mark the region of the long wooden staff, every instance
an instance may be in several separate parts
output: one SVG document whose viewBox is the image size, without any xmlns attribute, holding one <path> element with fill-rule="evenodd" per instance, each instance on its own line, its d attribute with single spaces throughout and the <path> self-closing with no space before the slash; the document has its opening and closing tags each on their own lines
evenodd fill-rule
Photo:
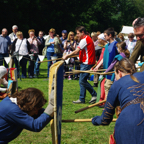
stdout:
<svg viewBox="0 0 144 144">
<path fill-rule="evenodd" d="M 37 62 L 40 63 L 51 61 L 62 60 L 63 60 L 63 58 L 58 58 L 56 59 L 43 61 Z M 68 58 L 78 57 L 80 55 L 74 55 L 69 57 Z"/>
<path fill-rule="evenodd" d="M 88 73 L 95 74 L 104 75 L 108 75 L 114 73 L 114 71 L 105 73 L 101 73 L 88 70 L 89 71 L 76 70 L 72 70 L 72 72 L 68 72 L 66 73 L 70 73 L 74 72 L 72 73 L 76 72 L 77 74 L 77 72 L 82 73 Z"/>
<path fill-rule="evenodd" d="M 91 119 L 73 119 L 69 120 L 62 120 L 62 122 L 91 122 L 93 120 Z M 116 122 L 117 119 L 113 119 L 112 122 Z"/>
<path fill-rule="evenodd" d="M 106 102 L 106 100 L 104 100 L 99 102 L 98 102 L 94 104 L 88 106 L 80 109 L 74 112 L 77 113 L 78 113 L 85 110 L 93 107 Z"/>
</svg>

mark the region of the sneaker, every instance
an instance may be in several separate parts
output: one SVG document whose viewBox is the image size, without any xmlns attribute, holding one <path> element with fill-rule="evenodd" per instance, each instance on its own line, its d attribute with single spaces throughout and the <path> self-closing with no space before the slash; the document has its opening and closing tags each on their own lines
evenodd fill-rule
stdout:
<svg viewBox="0 0 144 144">
<path fill-rule="evenodd" d="M 33 76 L 29 76 L 29 78 L 33 78 Z"/>
<path fill-rule="evenodd" d="M 93 87 L 98 87 L 98 83 L 94 83 Z"/>
<path fill-rule="evenodd" d="M 96 96 L 93 96 L 89 102 L 90 104 L 94 104 L 96 101 Z"/>
<path fill-rule="evenodd" d="M 78 78 L 79 77 L 75 77 L 74 80 L 77 80 Z"/>
<path fill-rule="evenodd" d="M 78 104 L 84 104 L 86 102 L 82 102 L 82 101 L 78 99 L 77 101 L 73 101 L 73 103 Z"/>
</svg>

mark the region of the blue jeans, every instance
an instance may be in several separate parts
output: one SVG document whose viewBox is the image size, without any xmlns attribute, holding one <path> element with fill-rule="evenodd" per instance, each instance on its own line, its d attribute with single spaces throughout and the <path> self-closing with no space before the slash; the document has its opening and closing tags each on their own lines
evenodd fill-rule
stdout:
<svg viewBox="0 0 144 144">
<path fill-rule="evenodd" d="M 26 69 L 27 61 L 29 59 L 25 59 L 30 57 L 28 55 L 27 54 L 25 57 L 24 55 L 20 62 L 20 66 L 22 67 L 22 78 L 26 78 L 27 77 L 26 73 Z M 17 68 L 17 74 L 19 75 L 20 70 L 19 69 L 20 67 L 18 65 L 18 61 L 15 57 L 14 59 L 15 64 L 15 68 Z"/>
<path fill-rule="evenodd" d="M 80 73 L 79 83 L 80 87 L 80 95 L 79 99 L 83 102 L 85 102 L 86 91 L 87 89 L 92 96 L 97 96 L 97 94 L 95 90 L 93 88 L 88 82 L 87 79 L 88 79 L 90 74 L 88 73 Z M 80 70 L 90 70 L 93 65 L 81 64 L 80 66 Z"/>
<path fill-rule="evenodd" d="M 57 56 L 57 54 L 53 52 L 47 52 L 47 60 L 52 60 L 51 59 L 51 56 Z M 49 77 L 49 71 L 51 64 L 52 66 L 52 61 L 49 61 L 48 64 L 48 65 L 47 77 Z"/>
<path fill-rule="evenodd" d="M 4 57 L 9 57 L 9 54 L 8 53 L 2 54 L 0 52 L 0 66 L 4 65 L 3 64 L 3 60 L 4 62 L 4 64 L 6 68 L 8 68 L 8 64 L 5 62 Z"/>
<path fill-rule="evenodd" d="M 39 71 L 40 63 L 38 63 L 40 60 L 38 56 L 37 58 L 34 69 L 34 73 L 35 75 L 39 74 Z"/>
</svg>

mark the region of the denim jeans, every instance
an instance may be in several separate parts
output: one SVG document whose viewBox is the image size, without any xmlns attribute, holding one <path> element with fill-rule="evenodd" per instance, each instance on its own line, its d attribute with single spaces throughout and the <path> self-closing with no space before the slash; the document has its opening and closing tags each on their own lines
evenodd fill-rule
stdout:
<svg viewBox="0 0 144 144">
<path fill-rule="evenodd" d="M 26 59 L 30 57 L 27 55 L 26 55 L 24 56 L 23 57 L 20 62 L 20 66 L 22 67 L 22 78 L 26 78 L 27 77 L 26 73 L 26 69 L 27 61 L 29 59 Z M 17 68 L 17 72 L 18 76 L 20 72 L 19 68 L 20 68 L 18 65 L 18 61 L 15 57 L 14 59 L 15 64 L 15 68 Z"/>
<path fill-rule="evenodd" d="M 8 53 L 2 54 L 0 52 L 0 66 L 4 65 L 3 64 L 3 60 L 4 62 L 4 64 L 6 68 L 8 68 L 8 64 L 5 62 L 4 57 L 9 57 L 9 54 Z"/>
<path fill-rule="evenodd" d="M 47 52 L 47 60 L 52 60 L 51 59 L 51 56 L 57 56 L 57 54 L 53 52 Z M 49 71 L 51 64 L 52 66 L 52 61 L 49 61 L 48 64 L 48 65 L 47 77 L 49 77 Z"/>
<path fill-rule="evenodd" d="M 93 88 L 88 82 L 87 79 L 88 79 L 90 74 L 88 73 L 80 73 L 79 83 L 80 87 L 80 95 L 79 99 L 83 102 L 85 102 L 86 91 L 87 89 L 92 96 L 97 96 L 97 94 L 95 90 Z M 80 70 L 90 70 L 93 65 L 81 64 L 80 66 Z"/>
<path fill-rule="evenodd" d="M 34 69 L 34 73 L 35 75 L 39 74 L 39 68 L 41 63 L 38 63 L 40 60 L 38 56 L 37 58 Z"/>
</svg>

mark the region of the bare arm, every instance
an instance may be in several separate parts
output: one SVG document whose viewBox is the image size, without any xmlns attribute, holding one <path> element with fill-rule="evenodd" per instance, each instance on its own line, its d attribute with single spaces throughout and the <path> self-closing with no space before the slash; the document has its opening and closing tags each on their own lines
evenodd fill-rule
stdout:
<svg viewBox="0 0 144 144">
<path fill-rule="evenodd" d="M 103 63 L 103 58 L 99 63 L 93 70 L 93 71 L 97 71 L 99 68 Z"/>
<path fill-rule="evenodd" d="M 76 50 L 69 54 L 62 57 L 65 61 L 68 57 L 69 57 L 73 55 L 78 54 L 80 50 L 78 47 Z"/>
</svg>

